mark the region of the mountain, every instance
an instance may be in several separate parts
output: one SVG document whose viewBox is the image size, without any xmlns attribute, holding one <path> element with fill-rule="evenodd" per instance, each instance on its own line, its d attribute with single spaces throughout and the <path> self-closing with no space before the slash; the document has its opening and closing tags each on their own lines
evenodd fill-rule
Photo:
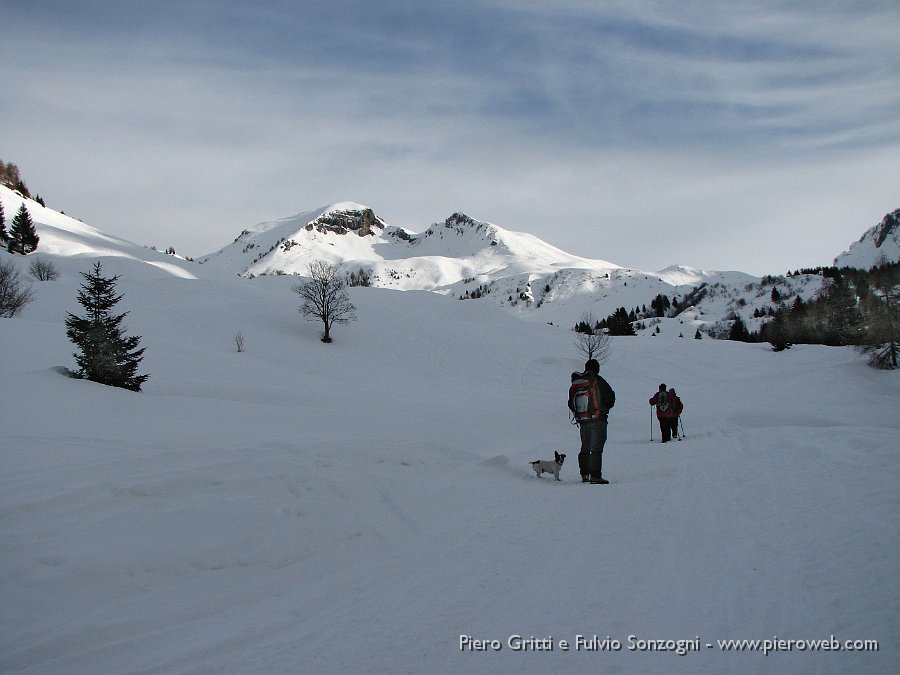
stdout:
<svg viewBox="0 0 900 675">
<path fill-rule="evenodd" d="M 262 222 L 242 231 L 231 244 L 194 262 L 125 241 L 29 200 L 27 204 L 41 239 L 38 255 L 51 255 L 74 262 L 83 257 L 104 257 L 139 265 L 143 272 L 192 278 L 253 277 L 305 274 L 310 261 L 320 259 L 339 265 L 347 272 L 364 273 L 367 285 L 400 290 L 429 291 L 460 300 L 474 300 L 493 305 L 522 319 L 571 327 L 587 314 L 600 321 L 622 307 L 640 319 L 636 329 L 652 334 L 691 337 L 698 331 L 715 336 L 726 333 L 732 319 L 739 315 L 753 331 L 777 302 L 770 297 L 774 287 L 785 302 L 798 295 L 806 301 L 820 290 L 824 280 L 818 275 L 758 278 L 739 272 L 700 270 L 685 266 L 673 266 L 657 272 L 629 269 L 607 261 L 574 256 L 526 233 L 509 230 L 458 212 L 417 234 L 388 224 L 368 206 L 350 202 L 338 203 L 282 219 Z M 6 188 L 0 194 L 7 213 L 14 213 L 25 198 Z M 660 295 L 670 304 L 660 317 L 650 304 Z"/>
<path fill-rule="evenodd" d="M 838 267 L 851 267 L 866 270 L 885 263 L 893 263 L 900 262 L 900 208 L 885 215 L 881 222 L 867 230 L 858 241 L 852 244 L 849 249 L 836 257 L 833 264 Z"/>
<path fill-rule="evenodd" d="M 199 262 L 212 268 L 250 277 L 269 274 L 304 274 L 311 260 L 322 259 L 350 270 L 361 267 L 371 273 L 371 285 L 406 290 L 447 291 L 468 277 L 488 281 L 523 273 L 545 273 L 564 268 L 578 268 L 597 271 L 620 268 L 612 263 L 573 256 L 528 234 L 509 231 L 458 212 L 418 234 L 388 225 L 367 206 L 344 202 L 276 221 L 263 222 L 242 232 L 233 243 L 216 252 L 200 258 Z"/>
<path fill-rule="evenodd" d="M 570 326 L 587 314 L 600 321 L 622 307 L 645 321 L 637 324 L 638 331 L 694 337 L 697 330 L 714 335 L 726 333 L 733 317 L 740 316 L 751 329 L 757 329 L 762 317 L 779 304 L 771 297 L 773 287 L 786 302 L 799 295 L 806 301 L 820 290 L 824 281 L 817 275 L 759 278 L 740 272 L 702 270 L 676 265 L 654 273 L 626 268 L 607 261 L 574 256 L 529 234 L 509 230 L 458 212 L 418 233 L 391 226 L 366 206 L 346 201 L 276 221 L 262 222 L 242 232 L 232 244 L 199 260 L 203 267 L 244 276 L 304 274 L 310 261 L 321 258 L 354 273 L 362 272 L 371 286 L 407 290 L 427 290 L 463 300 L 488 302 L 526 319 Z M 670 305 L 662 315 L 648 308 L 657 296 L 663 296 Z"/>
<path fill-rule="evenodd" d="M 713 337 L 726 337 L 735 318 L 740 318 L 751 331 L 757 330 L 774 310 L 799 298 L 807 301 L 819 294 L 829 280 L 818 274 L 757 277 L 737 271 L 700 270 L 679 264 L 654 272 L 627 268 L 605 260 L 583 258 L 561 250 L 529 234 L 506 229 L 459 212 L 416 233 L 389 224 L 366 205 L 345 201 L 277 220 L 261 222 L 242 231 L 232 243 L 193 262 L 125 241 L 33 202 L 6 188 L 0 188 L 7 215 L 13 213 L 26 200 L 41 238 L 39 253 L 76 260 L 80 257 L 103 256 L 138 264 L 148 271 L 190 278 L 255 277 L 305 274 L 311 260 L 325 260 L 340 266 L 353 284 L 409 291 L 427 291 L 464 301 L 473 300 L 495 306 L 524 320 L 570 327 L 588 316 L 599 322 L 623 307 L 633 317 L 638 334 L 691 338 L 699 333 Z M 835 260 L 836 264 L 868 268 L 882 260 L 897 261 L 900 209 L 888 215 Z"/>
<path fill-rule="evenodd" d="M 266 275 L 250 280 L 130 244 L 44 210 L 33 210 L 44 250 L 26 258 L 0 252 L 24 274 L 33 256 L 46 257 L 60 269 L 58 280 L 32 283 L 36 297 L 16 318 L 0 318 L 0 672 L 78 675 L 102 673 L 585 673 L 896 673 L 900 617 L 896 579 L 900 539 L 889 532 L 898 515 L 898 376 L 872 372 L 852 349 L 800 345 L 784 353 L 730 341 L 616 338 L 602 373 L 617 393 L 602 464 L 610 486 L 583 485 L 577 473 L 578 430 L 569 424 L 565 399 L 570 373 L 584 364 L 567 327 L 543 321 L 575 286 L 566 314 L 600 305 L 603 294 L 681 287 L 701 275 L 708 287 L 706 304 L 747 297 L 746 275 L 671 268 L 646 279 L 634 270 L 559 270 L 554 299 L 513 306 L 494 292 L 472 302 L 433 292 L 350 287 L 360 322 L 336 330 L 331 346 L 320 343 L 320 326 L 300 318 L 290 276 Z M 127 328 L 147 348 L 140 372 L 151 375 L 140 394 L 63 376 L 75 363 L 63 323 L 85 270 L 101 255 L 105 269 L 119 273 Z M 662 445 L 647 400 L 662 381 L 676 388 L 685 403 L 684 441 Z M 440 256 L 440 242 L 478 251 L 487 228 L 462 236 L 442 227 L 421 248 Z M 528 462 L 552 457 L 554 449 L 567 454 L 559 482 L 535 476 Z M 578 284 L 582 272 L 595 279 L 592 293 Z M 500 256 L 501 233 L 483 241 Z"/>
</svg>

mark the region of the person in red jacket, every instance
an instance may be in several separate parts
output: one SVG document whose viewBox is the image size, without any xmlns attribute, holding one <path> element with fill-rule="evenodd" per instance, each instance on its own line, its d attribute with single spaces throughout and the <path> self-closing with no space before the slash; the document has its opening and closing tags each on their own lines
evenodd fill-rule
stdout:
<svg viewBox="0 0 900 675">
<path fill-rule="evenodd" d="M 658 392 L 648 401 L 650 405 L 656 406 L 656 413 L 660 426 L 662 437 L 662 442 L 665 443 L 678 436 L 678 419 L 683 410 L 683 403 L 677 395 L 674 389 L 667 389 L 665 384 L 660 384 Z"/>
</svg>

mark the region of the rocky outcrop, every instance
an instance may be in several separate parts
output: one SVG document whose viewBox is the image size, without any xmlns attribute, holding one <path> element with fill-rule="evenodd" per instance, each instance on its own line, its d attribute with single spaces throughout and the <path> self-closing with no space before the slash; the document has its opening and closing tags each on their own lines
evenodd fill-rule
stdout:
<svg viewBox="0 0 900 675">
<path fill-rule="evenodd" d="M 352 232 L 362 237 L 377 234 L 383 231 L 386 225 L 381 219 L 377 217 L 371 209 L 366 208 L 362 210 L 348 210 L 334 211 L 324 214 L 307 224 L 305 229 L 309 231 L 316 230 L 323 233 L 329 232 L 343 235 Z"/>
<path fill-rule="evenodd" d="M 894 211 L 885 215 L 880 225 L 876 227 L 875 234 L 875 246 L 879 249 L 890 235 L 897 233 L 900 228 L 900 208 Z"/>
</svg>

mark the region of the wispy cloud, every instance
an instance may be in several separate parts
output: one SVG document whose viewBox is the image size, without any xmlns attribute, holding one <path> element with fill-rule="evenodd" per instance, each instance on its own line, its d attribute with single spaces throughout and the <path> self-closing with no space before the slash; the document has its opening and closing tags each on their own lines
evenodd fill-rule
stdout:
<svg viewBox="0 0 900 675">
<path fill-rule="evenodd" d="M 675 262 L 769 273 L 796 264 L 826 263 L 900 199 L 893 176 L 900 175 L 900 50 L 895 33 L 900 17 L 896 3 L 664 2 L 369 2 L 336 0 L 327 2 L 38 3 L 4 6 L 0 40 L 5 70 L 3 159 L 16 162 L 51 203 L 121 236 L 200 254 L 225 244 L 247 224 L 346 199 L 367 202 L 395 223 L 416 229 L 461 208 L 509 228 L 526 230 L 580 254 L 648 268 Z M 778 250 L 748 231 L 770 233 L 781 240 Z"/>
</svg>

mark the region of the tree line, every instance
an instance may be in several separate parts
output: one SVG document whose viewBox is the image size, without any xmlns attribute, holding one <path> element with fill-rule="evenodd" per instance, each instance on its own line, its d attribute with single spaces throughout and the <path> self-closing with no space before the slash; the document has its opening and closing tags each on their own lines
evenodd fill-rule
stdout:
<svg viewBox="0 0 900 675">
<path fill-rule="evenodd" d="M 885 263 L 867 270 L 852 268 L 822 267 L 805 269 L 794 274 L 816 274 L 826 278 L 826 286 L 818 296 L 805 302 L 799 295 L 788 305 L 774 285 L 770 297 L 775 306 L 764 311 L 757 309 L 753 317 L 765 319 L 757 331 L 750 331 L 742 319 L 735 315 L 725 337 L 730 340 L 748 342 L 769 342 L 775 351 L 787 349 L 793 344 L 821 344 L 835 346 L 854 346 L 871 355 L 873 365 L 898 368 L 900 320 L 900 263 Z M 588 336 L 601 333 L 611 336 L 635 336 L 635 324 L 649 317 L 674 316 L 700 301 L 709 292 L 705 285 L 695 289 L 679 302 L 677 297 L 672 300 L 661 294 L 652 299 L 649 310 L 646 306 L 629 310 L 622 306 L 599 322 L 589 315 L 583 316 L 572 328 L 576 333 Z M 700 339 L 699 329 L 694 337 Z"/>
<path fill-rule="evenodd" d="M 898 355 L 898 332 L 900 328 L 900 263 L 881 264 L 869 270 L 850 268 L 821 268 L 821 272 L 829 281 L 824 290 L 816 297 L 806 301 L 797 296 L 790 305 L 783 304 L 774 310 L 770 319 L 762 324 L 759 330 L 751 332 L 738 317 L 733 324 L 728 338 L 734 340 L 752 342 L 769 342 L 777 352 L 795 344 L 822 344 L 836 346 L 855 346 L 871 354 L 883 365 L 896 368 Z"/>
</svg>

